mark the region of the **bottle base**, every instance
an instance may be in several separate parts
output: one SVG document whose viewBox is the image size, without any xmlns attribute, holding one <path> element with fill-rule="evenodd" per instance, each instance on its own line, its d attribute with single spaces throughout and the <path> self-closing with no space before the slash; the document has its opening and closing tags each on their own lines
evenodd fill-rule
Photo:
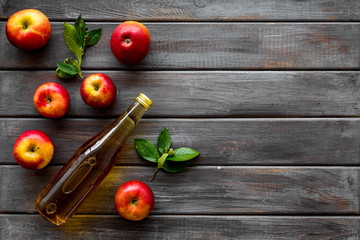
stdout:
<svg viewBox="0 0 360 240">
<path fill-rule="evenodd" d="M 41 212 L 40 208 L 39 210 L 36 204 L 35 202 L 35 209 L 46 219 L 52 223 L 58 226 L 62 225 L 67 221 L 63 221 L 65 220 L 59 218 L 55 215 L 54 217 L 55 219 L 50 218 Z"/>
</svg>

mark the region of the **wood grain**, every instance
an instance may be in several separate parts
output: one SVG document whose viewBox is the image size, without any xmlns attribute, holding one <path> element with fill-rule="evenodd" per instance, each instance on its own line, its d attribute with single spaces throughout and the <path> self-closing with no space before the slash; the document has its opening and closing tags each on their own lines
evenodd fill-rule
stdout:
<svg viewBox="0 0 360 240">
<path fill-rule="evenodd" d="M 156 144 L 158 134 L 165 125 L 171 134 L 173 148 L 186 146 L 195 149 L 201 153 L 199 157 L 191 162 L 195 165 L 339 165 L 359 165 L 360 119 L 192 119 L 143 119 L 132 133 L 119 157 L 117 164 L 126 165 L 152 165 L 138 156 L 134 147 L 134 138 L 145 138 Z M 44 119 L 0 119 L 0 126 L 1 132 L 0 143 L 0 164 L 16 164 L 12 154 L 12 147 L 17 137 L 26 130 L 35 129 L 46 132 L 55 143 L 55 152 L 54 157 L 50 164 L 64 164 L 81 144 L 108 125 L 113 120 L 87 119 L 62 119 L 58 120 Z"/>
<path fill-rule="evenodd" d="M 149 53 L 144 61 L 134 66 L 125 66 L 119 63 L 113 55 L 109 45 L 111 34 L 119 23 L 89 23 L 89 29 L 103 27 L 103 35 L 98 44 L 86 50 L 82 65 L 82 69 L 107 69 L 154 70 L 169 69 L 173 70 L 180 69 L 220 69 L 227 70 L 252 69 L 359 69 L 360 41 L 360 23 L 329 24 L 325 23 L 226 23 L 183 23 L 179 24 L 169 23 L 146 23 L 151 35 L 152 41 Z M 10 45 L 4 33 L 0 35 L 0 47 L 2 51 L 0 57 L 0 69 L 56 69 L 56 62 L 61 62 L 72 55 L 67 48 L 62 37 L 63 31 L 63 23 L 52 22 L 52 34 L 46 46 L 38 51 L 30 52 L 22 51 Z M 0 28 L 5 29 L 5 22 L 1 22 Z"/>
<path fill-rule="evenodd" d="M 153 167 L 132 167 L 124 166 L 114 168 L 104 181 L 81 207 L 78 212 L 84 214 L 116 214 L 113 203 L 116 190 L 123 183 L 130 180 L 139 180 L 147 183 L 153 190 L 156 203 L 153 210 L 153 214 L 284 214 L 359 214 L 359 167 L 251 167 L 221 166 L 191 167 L 183 172 L 177 174 L 160 171 L 153 182 L 148 182 L 155 168 Z M 47 167 L 39 171 L 30 171 L 17 166 L 0 166 L 0 180 L 7 183 L 0 185 L 0 213 L 35 213 L 34 204 L 35 198 L 61 167 Z"/>
<path fill-rule="evenodd" d="M 176 216 L 171 215 L 161 216 L 151 215 L 143 221 L 139 222 L 126 221 L 119 216 L 111 216 L 107 215 L 93 216 L 85 215 L 75 216 L 66 224 L 60 227 L 54 225 L 44 219 L 39 215 L 12 215 L 2 214 L 0 217 L 0 239 L 82 239 L 86 240 L 91 239 L 282 239 L 286 240 L 291 239 L 359 239 L 359 217 L 314 217 L 308 216 L 304 217 L 270 216 Z"/>
<path fill-rule="evenodd" d="M 0 28 L 5 29 L 6 21 L 11 14 L 22 9 L 33 8 L 43 11 L 51 20 L 52 34 L 47 45 L 38 51 L 26 52 L 11 46 L 4 33 L 0 37 L 0 152 L 0 239 L 288 239 L 359 239 L 360 227 L 359 184 L 360 160 L 360 86 L 360 2 L 356 0 L 337 1 L 333 0 L 300 1 L 296 0 L 263 0 L 223 1 L 195 0 L 175 1 L 171 0 L 83 1 L 64 0 L 60 3 L 50 0 L 25 1 L 3 0 L 0 4 Z M 111 173 L 68 224 L 57 228 L 36 213 L 33 204 L 37 195 L 58 171 L 80 144 L 103 128 L 130 105 L 139 92 L 143 92 L 153 99 L 155 104 L 132 134 Z M 117 101 L 110 109 L 95 110 L 84 104 L 79 93 L 81 79 L 59 80 L 55 74 L 56 62 L 61 62 L 72 55 L 65 45 L 63 38 L 63 22 L 74 22 L 80 12 L 91 29 L 103 27 L 103 36 L 97 45 L 86 50 L 82 67 L 86 76 L 95 72 L 104 72 L 112 78 L 118 88 Z M 153 182 L 148 181 L 156 167 L 138 157 L 133 145 L 133 138 L 146 138 L 155 143 L 158 134 L 163 125 L 169 128 L 174 148 L 186 146 L 196 149 L 201 153 L 183 173 L 173 174 L 160 171 Z M 142 21 L 149 29 L 152 40 L 149 56 L 136 66 L 122 66 L 112 54 L 109 44 L 111 35 L 116 26 L 126 20 Z M 30 129 L 44 130 L 54 140 L 56 152 L 50 166 L 38 171 L 26 170 L 17 165 L 12 156 L 12 147 L 17 137 L 24 131 Z M 116 189 L 127 180 L 145 181 L 154 191 L 156 202 L 152 215 L 140 222 L 125 221 L 116 213 L 113 202 Z M 32 99 L 35 89 L 41 84 L 50 81 L 58 82 L 69 90 L 71 97 L 70 111 L 61 119 L 44 119 L 34 108 Z"/>
<path fill-rule="evenodd" d="M 231 71 L 183 71 L 101 71 L 109 76 L 114 82 L 118 90 L 117 99 L 114 105 L 108 109 L 104 110 L 93 109 L 84 103 L 80 95 L 81 79 L 63 80 L 59 79 L 54 71 L 0 71 L 1 86 L 0 91 L 2 97 L 0 101 L 0 116 L 37 117 L 41 116 L 35 108 L 32 99 L 36 88 L 46 82 L 57 82 L 67 88 L 71 97 L 71 106 L 66 117 L 116 117 L 129 106 L 140 92 L 147 94 L 155 103 L 144 117 L 199 117 L 280 116 L 360 116 L 360 74 L 356 71 L 317 72 L 319 71 L 300 72 L 286 71 L 282 72 L 266 71 L 237 72 Z M 87 72 L 83 73 L 86 77 L 95 71 Z"/>
<path fill-rule="evenodd" d="M 247 0 L 239 2 L 235 0 L 225 1 L 195 0 L 175 1 L 171 0 L 131 1 L 116 1 L 112 0 L 100 1 L 93 0 L 84 2 L 78 1 L 63 0 L 60 4 L 55 4 L 48 0 L 37 0 L 36 4 L 31 1 L 11 0 L 1 1 L 0 8 L 0 17 L 4 20 L 17 11 L 27 8 L 35 8 L 41 11 L 45 14 L 52 20 L 75 20 L 81 12 L 84 19 L 88 21 L 122 21 L 127 20 L 150 21 L 279 21 L 360 21 L 360 3 L 355 0 L 338 1 L 334 0 L 299 1 L 293 0 L 285 0 L 280 2 L 275 0 L 267 0 L 257 1 Z"/>
</svg>

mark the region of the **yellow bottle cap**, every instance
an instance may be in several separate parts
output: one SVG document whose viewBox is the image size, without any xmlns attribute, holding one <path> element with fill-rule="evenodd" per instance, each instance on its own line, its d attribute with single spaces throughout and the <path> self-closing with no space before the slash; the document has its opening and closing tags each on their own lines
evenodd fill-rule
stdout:
<svg viewBox="0 0 360 240">
<path fill-rule="evenodd" d="M 151 99 L 146 96 L 145 94 L 141 93 L 140 94 L 136 99 L 137 101 L 147 109 L 149 109 L 153 103 Z"/>
</svg>

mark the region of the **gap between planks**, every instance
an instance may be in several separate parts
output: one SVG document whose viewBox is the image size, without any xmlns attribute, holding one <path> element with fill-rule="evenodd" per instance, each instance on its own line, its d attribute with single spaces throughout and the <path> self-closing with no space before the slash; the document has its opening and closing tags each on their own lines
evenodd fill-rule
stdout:
<svg viewBox="0 0 360 240">
<path fill-rule="evenodd" d="M 145 21 L 137 20 L 139 22 L 146 24 L 164 24 L 162 23 L 171 24 L 194 24 L 198 23 L 201 24 L 205 23 L 214 24 L 237 24 L 241 23 L 248 24 L 269 24 L 284 23 L 301 24 L 308 23 L 335 24 L 358 23 L 360 23 L 360 20 L 335 20 L 337 21 L 331 20 L 323 19 L 325 20 L 310 20 L 312 19 L 306 20 L 255 20 L 247 19 L 245 20 L 234 20 L 230 21 L 220 20 L 216 21 L 200 20 L 185 20 L 187 21 L 179 20 L 170 20 L 172 21 L 164 20 L 156 20 L 148 21 L 150 20 Z M 106 20 L 106 19 L 99 21 L 98 19 L 94 20 L 95 19 L 84 18 L 85 22 L 88 22 L 96 24 L 99 23 L 120 23 L 131 20 L 121 20 L 117 21 L 111 20 Z M 50 23 L 55 22 L 53 23 L 71 22 L 75 22 L 77 18 L 63 18 L 53 19 L 49 18 Z M 0 22 L 7 22 L 9 18 L 0 18 Z"/>
<path fill-rule="evenodd" d="M 360 116 L 326 116 L 322 117 L 316 116 L 273 116 L 263 116 L 259 117 L 253 116 L 246 116 L 240 117 L 232 116 L 226 117 L 222 116 L 196 117 L 190 116 L 192 117 L 178 117 L 170 118 L 166 116 L 162 117 L 161 116 L 157 117 L 157 116 L 148 117 L 144 116 L 140 121 L 146 121 L 158 122 L 168 121 L 199 122 L 215 122 L 226 121 L 230 122 L 245 121 L 260 121 L 258 122 L 267 121 L 329 121 L 339 121 L 348 120 L 356 121 L 360 120 Z M 22 117 L 10 116 L 0 116 L 0 122 L 2 119 L 6 120 L 27 120 L 31 121 L 38 120 L 52 120 L 41 116 L 32 116 L 28 117 L 20 116 Z M 86 121 L 105 120 L 109 120 L 114 119 L 117 117 L 106 116 L 101 118 L 85 117 L 78 117 L 70 116 L 62 118 L 64 120 Z"/>
<path fill-rule="evenodd" d="M 82 67 L 83 72 L 96 72 L 100 71 L 107 72 L 112 72 L 116 73 L 121 72 L 137 72 L 172 73 L 202 73 L 200 72 L 209 73 L 219 73 L 248 72 L 259 72 L 263 73 L 270 72 L 309 72 L 313 73 L 334 72 L 345 72 L 347 73 L 352 72 L 356 73 L 360 71 L 360 67 L 338 68 L 321 69 L 305 68 L 243 68 L 242 69 L 236 68 L 225 68 L 227 69 L 219 68 L 210 68 L 212 69 L 204 68 L 174 68 L 170 69 L 166 68 L 146 69 L 120 68 L 122 69 L 114 68 L 110 68 L 108 69 L 92 67 L 93 68 Z M 53 68 L 48 67 L 42 68 L 30 69 L 32 68 L 2 68 L 0 65 L 0 73 L 5 72 L 29 72 L 48 71 L 53 70 L 55 75 L 55 67 Z"/>
<path fill-rule="evenodd" d="M 315 213 L 299 214 L 300 213 L 294 214 L 289 213 L 277 214 L 268 213 L 270 214 L 263 213 L 259 214 L 245 214 L 247 213 L 239 214 L 216 214 L 212 213 L 206 214 L 207 213 L 195 214 L 170 214 L 166 213 L 166 214 L 157 213 L 149 215 L 151 217 L 162 217 L 160 218 L 169 217 L 182 217 L 187 218 L 185 217 L 218 218 L 233 218 L 235 217 L 244 218 L 248 217 L 249 218 L 257 217 L 279 218 L 295 219 L 302 218 L 325 218 L 323 217 L 335 219 L 340 218 L 345 218 L 343 217 L 349 218 L 360 219 L 360 214 L 349 214 L 345 213 L 337 214 L 323 214 L 319 213 L 319 214 Z M 112 214 L 96 213 L 76 213 L 73 217 L 90 217 L 94 216 L 101 217 L 109 217 L 120 216 L 116 213 Z M 22 216 L 27 216 L 40 215 L 36 212 L 8 212 L 6 213 L 0 213 L 0 217 L 5 216 L 15 216 L 13 215 Z"/>
<path fill-rule="evenodd" d="M 297 170 L 298 169 L 312 170 L 317 169 L 356 169 L 360 170 L 360 165 L 266 165 L 263 164 L 259 165 L 197 165 L 189 166 L 187 170 L 196 169 L 212 169 L 216 168 L 218 170 L 225 170 L 237 168 L 240 169 L 266 169 L 270 170 L 283 169 Z M 122 168 L 120 167 L 133 168 L 137 168 L 142 167 L 147 168 L 151 168 L 155 169 L 155 165 L 148 165 L 122 164 L 117 164 L 113 167 Z M 17 164 L 12 164 L 14 165 L 6 164 L 0 164 L 0 168 L 22 168 Z M 60 167 L 66 165 L 65 164 L 46 165 L 49 167 Z M 35 170 L 27 170 L 30 171 L 37 171 Z"/>
</svg>

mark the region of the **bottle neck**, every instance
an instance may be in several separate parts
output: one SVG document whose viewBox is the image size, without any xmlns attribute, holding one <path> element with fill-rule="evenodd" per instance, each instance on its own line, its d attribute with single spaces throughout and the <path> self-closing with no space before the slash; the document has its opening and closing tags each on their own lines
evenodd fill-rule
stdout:
<svg viewBox="0 0 360 240">
<path fill-rule="evenodd" d="M 138 102 L 136 101 L 122 114 L 111 124 L 106 127 L 103 131 L 99 133 L 99 137 L 91 148 L 93 150 L 100 149 L 105 142 L 110 142 L 117 143 L 118 146 L 124 144 L 127 138 L 146 111 L 147 109 Z"/>
<path fill-rule="evenodd" d="M 126 111 L 126 115 L 134 121 L 135 125 L 136 125 L 145 113 L 147 109 L 141 104 L 137 101 L 135 101 Z M 122 117 L 121 115 L 120 118 Z"/>
</svg>

